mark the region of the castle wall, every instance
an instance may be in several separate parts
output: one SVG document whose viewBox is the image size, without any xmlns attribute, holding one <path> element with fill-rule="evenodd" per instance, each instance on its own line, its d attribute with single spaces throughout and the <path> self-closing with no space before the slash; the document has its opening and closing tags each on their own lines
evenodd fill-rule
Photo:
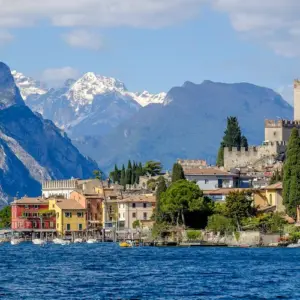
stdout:
<svg viewBox="0 0 300 300">
<path fill-rule="evenodd" d="M 265 141 L 271 142 L 275 142 L 280 141 L 288 142 L 292 129 L 296 127 L 298 130 L 300 135 L 300 118 L 299 121 L 277 120 L 279 121 L 271 120 L 265 120 Z M 300 101 L 299 103 L 299 110 L 300 108 Z"/>
<path fill-rule="evenodd" d="M 229 148 L 224 148 L 224 165 L 225 169 L 229 169 L 233 168 L 250 166 L 259 163 L 264 163 L 267 161 L 273 161 L 276 156 L 281 153 L 285 151 L 286 147 L 286 143 L 282 142 L 271 142 L 264 145 L 253 147 L 249 147 L 247 151 L 243 146 L 240 150 L 234 147 L 230 150 Z"/>
</svg>

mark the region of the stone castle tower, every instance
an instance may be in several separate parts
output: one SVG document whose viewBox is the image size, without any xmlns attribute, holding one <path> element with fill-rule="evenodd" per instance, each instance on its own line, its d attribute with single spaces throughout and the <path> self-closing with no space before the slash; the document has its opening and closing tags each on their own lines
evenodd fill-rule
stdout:
<svg viewBox="0 0 300 300">
<path fill-rule="evenodd" d="M 300 80 L 296 79 L 295 81 L 294 79 L 294 120 L 296 121 L 300 121 Z"/>
</svg>

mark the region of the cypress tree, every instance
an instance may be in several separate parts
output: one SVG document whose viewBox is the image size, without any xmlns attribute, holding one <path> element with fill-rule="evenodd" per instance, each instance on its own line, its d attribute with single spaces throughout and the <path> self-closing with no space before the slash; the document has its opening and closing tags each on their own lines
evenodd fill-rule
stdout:
<svg viewBox="0 0 300 300">
<path fill-rule="evenodd" d="M 131 179 L 132 181 L 132 165 L 130 160 L 129 159 L 128 164 L 126 171 L 126 184 L 132 185 L 130 184 L 132 184 Z"/>
<path fill-rule="evenodd" d="M 131 184 L 135 184 L 136 182 L 136 164 L 137 163 L 133 162 L 132 171 L 131 180 Z"/>
<path fill-rule="evenodd" d="M 241 131 L 238 120 L 236 117 L 228 117 L 227 120 L 227 125 L 226 129 L 224 133 L 223 139 L 221 142 L 217 158 L 217 163 L 216 161 L 217 166 L 224 166 L 224 147 L 230 147 L 228 148 L 237 147 L 239 150 L 241 146 L 248 148 L 248 142 L 246 137 L 241 135 Z"/>
<path fill-rule="evenodd" d="M 121 185 L 125 187 L 126 185 L 126 175 L 125 168 L 124 164 L 123 164 L 121 172 L 120 183 Z"/>
<path fill-rule="evenodd" d="M 117 166 L 115 163 L 115 168 L 113 173 L 113 177 L 112 179 L 115 184 L 117 182 L 120 183 L 120 178 L 119 174 L 120 176 L 120 171 L 119 171 Z"/>
<path fill-rule="evenodd" d="M 173 166 L 172 173 L 172 183 L 180 180 L 185 179 L 184 172 L 182 167 L 179 163 L 175 163 Z"/>
<path fill-rule="evenodd" d="M 300 205 L 300 140 L 298 130 L 295 128 L 293 128 L 289 139 L 288 144 L 286 155 L 286 159 L 284 164 L 283 181 L 283 196 L 284 204 L 286 208 L 288 214 L 292 217 L 296 218 L 296 209 L 297 205 Z"/>
<path fill-rule="evenodd" d="M 155 219 L 156 223 L 159 223 L 163 221 L 163 215 L 161 211 L 161 197 L 162 193 L 166 191 L 167 189 L 166 183 L 164 177 L 160 176 L 158 179 L 158 183 L 156 193 L 156 200 L 155 215 Z"/>
<path fill-rule="evenodd" d="M 248 149 L 248 142 L 247 138 L 243 135 L 241 138 L 241 147 L 245 147 L 247 151 Z"/>
<path fill-rule="evenodd" d="M 143 172 L 143 167 L 141 162 L 137 165 L 136 166 L 136 183 L 139 184 L 139 177 L 144 175 Z"/>
</svg>

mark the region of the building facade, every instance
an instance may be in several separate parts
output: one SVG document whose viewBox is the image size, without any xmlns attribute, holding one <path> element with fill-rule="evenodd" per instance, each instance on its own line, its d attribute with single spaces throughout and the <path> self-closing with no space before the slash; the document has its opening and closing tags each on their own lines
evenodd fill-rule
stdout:
<svg viewBox="0 0 300 300">
<path fill-rule="evenodd" d="M 11 226 L 12 230 L 19 231 L 49 230 L 56 230 L 56 220 L 55 216 L 48 208 L 48 200 L 41 198 L 29 198 L 25 197 L 11 203 Z"/>
<path fill-rule="evenodd" d="M 64 235 L 69 234 L 73 232 L 82 232 L 87 229 L 86 214 L 86 209 L 75 200 L 69 199 L 49 199 L 49 209 L 55 213 L 56 221 L 56 230 L 59 235 Z"/>
<path fill-rule="evenodd" d="M 146 224 L 151 221 L 152 214 L 155 208 L 156 201 L 156 197 L 152 194 L 145 194 L 143 195 L 138 195 L 128 196 L 124 199 L 120 199 L 117 203 L 118 207 L 118 219 L 120 224 L 124 225 L 124 228 L 129 229 L 133 229 L 134 222 L 139 221 L 139 224 Z"/>
<path fill-rule="evenodd" d="M 207 168 L 204 169 L 196 168 L 194 169 L 190 169 L 184 170 L 184 174 L 187 180 L 191 181 L 195 181 L 201 190 L 214 190 L 222 188 L 235 188 L 239 187 L 238 175 L 227 172 L 219 169 Z"/>
<path fill-rule="evenodd" d="M 70 199 L 77 201 L 85 210 L 86 208 L 86 214 L 87 228 L 90 229 L 102 228 L 103 215 L 103 210 L 102 206 L 103 200 L 103 196 L 100 195 L 95 193 L 91 194 L 86 194 L 80 191 L 73 191 L 70 195 Z"/>
</svg>

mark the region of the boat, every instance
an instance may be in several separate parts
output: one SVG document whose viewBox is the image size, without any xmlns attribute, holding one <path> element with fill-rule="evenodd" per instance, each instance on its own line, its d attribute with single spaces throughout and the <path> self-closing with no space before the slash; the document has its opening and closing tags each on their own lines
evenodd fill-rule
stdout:
<svg viewBox="0 0 300 300">
<path fill-rule="evenodd" d="M 76 238 L 74 241 L 74 243 L 83 243 L 83 239 L 81 238 Z"/>
<path fill-rule="evenodd" d="M 122 241 L 124 242 L 120 242 L 119 245 L 120 247 L 125 248 L 129 248 L 133 247 L 133 245 L 132 241 Z"/>
<path fill-rule="evenodd" d="M 293 243 L 286 246 L 289 248 L 300 248 L 300 240 L 298 240 L 297 243 Z"/>
<path fill-rule="evenodd" d="M 32 243 L 36 245 L 41 245 L 42 246 L 46 244 L 46 241 L 41 239 L 34 239 L 33 238 Z"/>
<path fill-rule="evenodd" d="M 69 245 L 71 243 L 70 240 L 67 240 L 56 238 L 54 240 L 53 238 L 53 243 L 56 244 L 65 245 Z"/>
<path fill-rule="evenodd" d="M 23 241 L 20 239 L 11 239 L 10 243 L 12 244 L 10 245 L 17 245 L 21 243 Z"/>
<path fill-rule="evenodd" d="M 97 240 L 95 239 L 88 239 L 87 242 L 89 244 L 97 243 Z"/>
</svg>

